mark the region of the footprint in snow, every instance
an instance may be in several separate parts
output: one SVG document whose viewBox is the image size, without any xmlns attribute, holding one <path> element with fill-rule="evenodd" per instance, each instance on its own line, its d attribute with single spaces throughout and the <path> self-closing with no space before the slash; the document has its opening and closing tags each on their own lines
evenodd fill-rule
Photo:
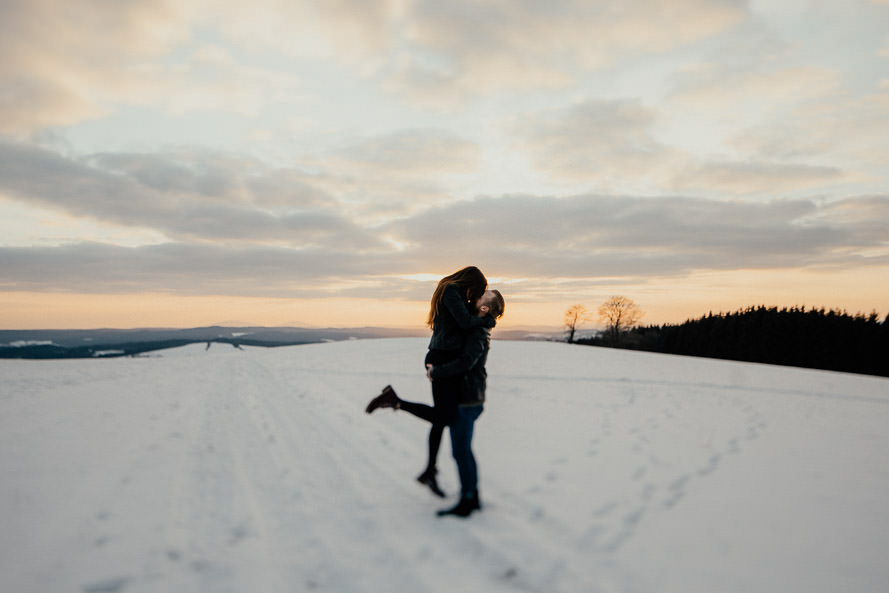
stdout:
<svg viewBox="0 0 889 593">
<path fill-rule="evenodd" d="M 665 500 L 663 505 L 665 509 L 670 509 L 674 507 L 684 496 L 684 492 L 679 491 L 669 498 L 670 499 Z"/>
<path fill-rule="evenodd" d="M 736 454 L 740 452 L 739 442 L 737 438 L 728 441 L 728 445 L 727 454 Z"/>
<path fill-rule="evenodd" d="M 644 487 L 642 493 L 642 500 L 648 501 L 652 498 L 658 488 L 652 483 L 647 483 Z"/>
<path fill-rule="evenodd" d="M 116 593 L 123 590 L 130 579 L 127 577 L 117 577 L 82 586 L 83 593 Z"/>
<path fill-rule="evenodd" d="M 644 509 L 640 508 L 635 510 L 629 514 L 624 518 L 623 522 L 626 527 L 630 528 L 638 524 L 644 514 Z"/>
<path fill-rule="evenodd" d="M 241 525 L 234 527 L 231 531 L 231 536 L 229 540 L 229 545 L 235 545 L 248 536 L 248 531 L 247 526 Z"/>
<path fill-rule="evenodd" d="M 708 475 L 714 471 L 718 468 L 721 457 L 722 456 L 718 454 L 714 454 L 716 455 L 711 456 L 707 465 L 703 468 L 699 469 L 697 473 L 702 476 Z"/>
<path fill-rule="evenodd" d="M 669 489 L 675 491 L 682 491 L 690 479 L 688 475 L 683 475 L 672 483 L 670 484 Z"/>
</svg>

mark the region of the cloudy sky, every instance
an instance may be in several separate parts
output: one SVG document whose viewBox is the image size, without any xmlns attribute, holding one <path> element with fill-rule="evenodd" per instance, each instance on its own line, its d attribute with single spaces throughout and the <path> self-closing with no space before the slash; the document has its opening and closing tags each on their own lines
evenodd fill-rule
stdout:
<svg viewBox="0 0 889 593">
<path fill-rule="evenodd" d="M 0 328 L 186 326 L 221 323 L 421 326 L 435 280 L 465 265 L 477 264 L 508 299 L 506 326 L 560 326 L 565 309 L 578 302 L 593 310 L 611 295 L 628 295 L 647 312 L 644 322 L 661 323 L 758 304 L 823 306 L 889 314 L 889 0 L 451 0 L 327 0 L 318 3 L 289 0 L 69 0 L 0 0 Z"/>
</svg>

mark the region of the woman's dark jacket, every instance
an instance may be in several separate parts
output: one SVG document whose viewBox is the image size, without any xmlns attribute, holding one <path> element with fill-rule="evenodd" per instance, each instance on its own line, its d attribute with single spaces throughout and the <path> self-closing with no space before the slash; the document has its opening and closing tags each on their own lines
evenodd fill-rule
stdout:
<svg viewBox="0 0 889 593">
<path fill-rule="evenodd" d="M 457 405 L 479 405 L 485 402 L 486 380 L 487 376 L 485 366 L 490 344 L 490 330 L 486 327 L 477 327 L 466 332 L 462 350 L 456 359 L 432 368 L 430 375 L 433 380 L 462 375 L 458 397 Z M 483 317 L 494 321 L 491 316 Z"/>
<path fill-rule="evenodd" d="M 433 321 L 433 333 L 428 348 L 432 350 L 460 350 L 463 345 L 463 333 L 467 330 L 480 327 L 485 328 L 494 327 L 495 321 L 491 316 L 478 317 L 471 312 L 467 305 L 465 297 L 458 284 L 450 284 L 445 289 L 435 317 Z"/>
</svg>

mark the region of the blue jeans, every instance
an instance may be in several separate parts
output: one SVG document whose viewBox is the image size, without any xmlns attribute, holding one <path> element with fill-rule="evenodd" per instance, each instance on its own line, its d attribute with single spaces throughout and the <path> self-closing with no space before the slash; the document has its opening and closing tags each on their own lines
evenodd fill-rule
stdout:
<svg viewBox="0 0 889 593">
<path fill-rule="evenodd" d="M 483 411 L 483 405 L 459 406 L 456 421 L 449 426 L 452 448 L 452 453 L 457 465 L 461 486 L 461 497 L 472 497 L 477 495 L 478 476 L 476 462 L 471 447 L 471 443 L 474 430 L 474 424 Z"/>
</svg>

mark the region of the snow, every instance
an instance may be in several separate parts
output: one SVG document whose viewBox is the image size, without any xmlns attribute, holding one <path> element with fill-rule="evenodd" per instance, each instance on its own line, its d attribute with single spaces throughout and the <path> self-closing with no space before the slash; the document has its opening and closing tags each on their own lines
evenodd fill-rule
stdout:
<svg viewBox="0 0 889 593">
<path fill-rule="evenodd" d="M 53 346 L 57 345 L 50 340 L 17 340 L 11 342 L 7 344 L 0 344 L 0 347 L 7 346 L 5 347 L 20 348 L 31 346 L 41 346 L 45 345 L 49 346 Z"/>
<path fill-rule="evenodd" d="M 107 350 L 102 350 L 94 351 L 92 354 L 93 357 L 100 357 L 121 355 L 125 354 L 126 350 L 114 349 Z"/>
<path fill-rule="evenodd" d="M 365 403 L 389 382 L 405 398 L 429 402 L 429 387 L 423 371 L 424 338 L 349 341 L 269 349 L 198 344 L 143 358 L 45 361 L 0 360 L 0 590 L 13 592 L 361 592 L 730 593 L 734 592 L 873 593 L 889 583 L 889 462 L 889 379 L 542 342 L 493 341 L 489 362 L 488 404 L 477 425 L 475 444 L 484 509 L 467 520 L 435 517 L 435 510 L 453 504 L 458 485 L 446 438 L 439 464 L 441 484 L 452 498 L 438 500 L 413 481 L 424 464 L 426 426 L 403 412 L 364 413 Z"/>
</svg>

